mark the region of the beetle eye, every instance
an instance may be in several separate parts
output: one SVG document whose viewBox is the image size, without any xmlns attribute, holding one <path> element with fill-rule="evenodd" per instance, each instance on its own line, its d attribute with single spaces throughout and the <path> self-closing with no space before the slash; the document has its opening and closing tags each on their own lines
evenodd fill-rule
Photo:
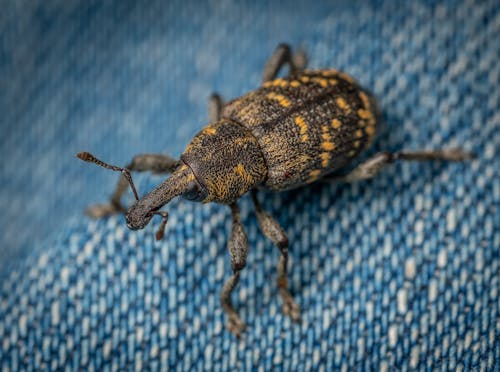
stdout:
<svg viewBox="0 0 500 372">
<path fill-rule="evenodd" d="M 185 192 L 184 190 L 183 197 L 186 199 L 193 201 L 200 201 L 204 199 L 206 195 L 204 191 L 199 185 L 196 181 L 190 181 L 187 186 Z"/>
</svg>

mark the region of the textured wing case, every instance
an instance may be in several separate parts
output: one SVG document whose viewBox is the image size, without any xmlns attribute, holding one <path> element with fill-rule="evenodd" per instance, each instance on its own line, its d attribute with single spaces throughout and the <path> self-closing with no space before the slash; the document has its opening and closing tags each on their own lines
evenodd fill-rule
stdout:
<svg viewBox="0 0 500 372">
<path fill-rule="evenodd" d="M 378 118 L 378 112 L 375 101 L 371 95 L 360 87 L 351 77 L 335 70 L 319 70 L 317 71 L 306 71 L 298 75 L 278 79 L 264 83 L 262 87 L 230 102 L 223 109 L 222 116 L 235 121 L 249 129 L 260 144 L 268 169 L 268 175 L 263 187 L 278 191 L 289 189 L 311 182 L 346 165 L 349 161 L 369 146 L 376 133 Z"/>
</svg>

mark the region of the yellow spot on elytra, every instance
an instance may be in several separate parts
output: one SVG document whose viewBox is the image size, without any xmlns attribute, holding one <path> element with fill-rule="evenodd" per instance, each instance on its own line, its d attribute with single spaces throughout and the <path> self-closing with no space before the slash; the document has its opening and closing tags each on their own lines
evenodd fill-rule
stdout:
<svg viewBox="0 0 500 372">
<path fill-rule="evenodd" d="M 368 110 L 360 109 L 357 112 L 358 115 L 361 119 L 366 120 L 368 121 L 368 125 L 373 126 L 374 126 L 375 122 L 375 119 L 372 112 Z"/>
<path fill-rule="evenodd" d="M 290 82 L 290 85 L 295 88 L 300 86 L 302 84 L 299 81 L 295 80 L 294 80 Z"/>
<path fill-rule="evenodd" d="M 338 76 L 338 71 L 333 69 L 328 69 L 327 70 L 323 70 L 322 69 L 321 74 L 326 77 L 331 77 Z"/>
<path fill-rule="evenodd" d="M 335 129 L 339 129 L 341 127 L 342 123 L 338 119 L 334 118 L 331 123 L 332 127 Z"/>
<path fill-rule="evenodd" d="M 357 112 L 357 113 L 360 118 L 368 120 L 373 118 L 373 116 L 371 112 L 367 110 L 363 109 L 359 109 Z"/>
<path fill-rule="evenodd" d="M 337 72 L 339 77 L 340 77 L 348 82 L 352 84 L 353 82 L 354 84 L 354 79 L 350 76 L 346 74 L 341 72 Z"/>
<path fill-rule="evenodd" d="M 362 102 L 365 109 L 370 109 L 370 102 L 368 97 L 364 92 L 360 92 L 359 96 Z"/>
<path fill-rule="evenodd" d="M 324 150 L 328 151 L 332 151 L 335 147 L 334 143 L 330 142 L 323 142 L 321 146 Z"/>
<path fill-rule="evenodd" d="M 263 87 L 284 87 L 288 86 L 289 82 L 281 78 L 277 78 L 277 79 L 265 82 L 264 84 L 263 82 Z"/>
<path fill-rule="evenodd" d="M 289 100 L 284 96 L 283 95 L 272 92 L 271 92 L 266 95 L 267 98 L 278 101 L 279 105 L 283 106 L 284 107 L 289 107 L 291 104 Z"/>
<path fill-rule="evenodd" d="M 295 118 L 295 122 L 299 127 L 301 131 L 301 132 L 305 132 L 307 129 L 307 125 L 304 120 L 301 116 L 296 116 Z"/>
<path fill-rule="evenodd" d="M 309 177 L 308 182 L 312 182 L 316 180 L 320 175 L 321 174 L 321 170 L 313 170 L 309 173 Z"/>
<path fill-rule="evenodd" d="M 331 143 L 331 138 L 328 130 L 328 126 L 327 125 L 323 125 L 322 128 L 322 137 L 323 141 L 321 145 L 322 149 L 329 151 L 333 150 L 335 147 L 334 143 L 332 141 Z"/>
<path fill-rule="evenodd" d="M 308 140 L 307 129 L 308 127 L 304 119 L 300 116 L 296 116 L 294 120 L 295 120 L 295 122 L 299 127 L 300 132 L 301 136 L 301 140 L 304 142 L 307 142 Z"/>
<path fill-rule="evenodd" d="M 355 148 L 359 148 L 361 144 L 361 142 L 359 141 L 355 141 L 353 145 L 354 145 Z"/>
<path fill-rule="evenodd" d="M 311 77 L 311 81 L 316 83 L 320 85 L 320 86 L 325 88 L 328 87 L 328 81 L 326 79 L 317 77 L 313 77 L 312 79 Z"/>
<path fill-rule="evenodd" d="M 346 156 L 351 157 L 355 156 L 357 152 L 355 150 L 351 150 L 348 154 L 348 155 Z"/>
<path fill-rule="evenodd" d="M 348 75 L 344 73 L 334 69 L 328 69 L 326 70 L 322 70 L 321 73 L 323 76 L 328 77 L 337 77 L 342 79 L 350 83 L 354 83 L 354 79 Z"/>
<path fill-rule="evenodd" d="M 216 128 L 212 127 L 208 127 L 206 128 L 205 128 L 203 132 L 206 134 L 212 135 L 216 134 L 217 130 Z"/>
<path fill-rule="evenodd" d="M 308 83 L 310 80 L 311 79 L 307 76 L 301 76 L 299 80 L 304 83 Z"/>
<path fill-rule="evenodd" d="M 375 133 L 375 127 L 372 125 L 365 127 L 366 134 L 367 133 L 370 137 L 373 136 Z"/>
<path fill-rule="evenodd" d="M 273 86 L 284 87 L 285 87 L 289 84 L 288 83 L 286 80 L 279 78 L 277 79 L 275 79 L 272 83 Z"/>
<path fill-rule="evenodd" d="M 338 97 L 336 100 L 336 102 L 340 109 L 344 110 L 345 111 L 349 111 L 350 109 L 349 105 L 347 103 L 343 97 Z"/>
<path fill-rule="evenodd" d="M 363 130 L 359 129 L 357 130 L 356 130 L 355 134 L 356 138 L 360 138 L 363 137 Z"/>
<path fill-rule="evenodd" d="M 330 156 L 330 154 L 326 152 L 320 154 L 322 161 L 322 167 L 327 167 L 329 162 Z"/>
</svg>

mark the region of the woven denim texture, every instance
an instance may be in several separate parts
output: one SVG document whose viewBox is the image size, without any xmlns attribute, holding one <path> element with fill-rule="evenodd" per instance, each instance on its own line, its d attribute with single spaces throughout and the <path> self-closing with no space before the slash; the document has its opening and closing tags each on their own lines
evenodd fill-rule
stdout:
<svg viewBox="0 0 500 372">
<path fill-rule="evenodd" d="M 344 370 L 391 369 L 500 370 L 499 264 L 500 248 L 500 87 L 500 3 L 494 1 L 337 2 L 333 4 L 292 1 L 288 3 L 172 1 L 168 2 L 97 1 L 61 2 L 4 2 L 0 14 L 0 108 L 2 162 L 0 204 L 1 263 L 0 306 L 0 366 L 4 371 L 52 369 L 125 370 Z M 302 309 L 302 322 L 297 326 L 281 314 L 281 304 L 274 281 L 279 252 L 259 231 L 249 197 L 239 202 L 250 245 L 249 259 L 233 299 L 248 328 L 240 341 L 224 331 L 225 317 L 218 303 L 219 290 L 230 273 L 226 242 L 231 227 L 228 207 L 175 200 L 167 208 L 171 216 L 163 242 L 153 241 L 157 220 L 141 232 L 128 231 L 122 216 L 90 222 L 81 212 L 87 204 L 106 200 L 115 184 L 118 175 L 77 161 L 74 154 L 85 149 L 112 163 L 126 164 L 134 153 L 165 152 L 177 157 L 194 134 L 207 122 L 206 101 L 213 89 L 230 99 L 258 86 L 263 65 L 278 43 L 284 41 L 307 48 L 311 67 L 334 67 L 350 73 L 378 96 L 386 125 L 367 156 L 381 150 L 462 147 L 479 154 L 477 160 L 467 163 L 397 163 L 372 180 L 355 184 L 318 185 L 282 194 L 261 193 L 262 205 L 284 226 L 291 243 L 290 287 Z M 135 177 L 141 195 L 154 187 L 162 177 L 143 175 Z"/>
</svg>

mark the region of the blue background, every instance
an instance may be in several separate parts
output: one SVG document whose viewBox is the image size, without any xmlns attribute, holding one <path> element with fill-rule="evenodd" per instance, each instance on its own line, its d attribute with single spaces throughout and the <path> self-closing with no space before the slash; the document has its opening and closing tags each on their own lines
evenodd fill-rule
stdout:
<svg viewBox="0 0 500 372">
<path fill-rule="evenodd" d="M 182 368 L 277 367 L 301 370 L 316 367 L 471 367 L 498 368 L 500 361 L 499 305 L 500 189 L 500 110 L 500 5 L 494 1 L 372 1 L 307 2 L 157 1 L 145 2 L 121 1 L 6 1 L 0 4 L 0 142 L 2 157 L 0 179 L 0 278 L 0 362 L 11 369 L 62 366 Z M 478 153 L 478 160 L 465 164 L 397 164 L 373 180 L 353 185 L 320 185 L 283 194 L 261 194 L 264 207 L 284 225 L 291 241 L 291 287 L 304 312 L 300 327 L 283 318 L 273 279 L 279 253 L 258 231 L 250 200 L 246 197 L 239 203 L 252 249 L 234 301 L 249 328 L 245 338 L 237 342 L 224 331 L 224 317 L 218 303 L 218 293 L 230 271 L 225 245 L 231 226 L 227 207 L 175 201 L 167 208 L 171 216 L 164 242 L 152 241 L 157 221 L 141 232 L 128 232 L 121 216 L 93 223 L 81 213 L 88 204 L 108 199 L 118 175 L 78 161 L 73 155 L 85 149 L 114 164 L 126 164 L 136 152 L 164 152 L 178 157 L 192 136 L 207 122 L 207 98 L 213 90 L 230 99 L 259 85 L 263 66 L 279 41 L 307 49 L 311 67 L 334 67 L 351 74 L 378 96 L 386 124 L 369 155 L 375 151 L 459 146 Z M 152 189 L 162 178 L 136 175 L 140 194 Z"/>
</svg>

